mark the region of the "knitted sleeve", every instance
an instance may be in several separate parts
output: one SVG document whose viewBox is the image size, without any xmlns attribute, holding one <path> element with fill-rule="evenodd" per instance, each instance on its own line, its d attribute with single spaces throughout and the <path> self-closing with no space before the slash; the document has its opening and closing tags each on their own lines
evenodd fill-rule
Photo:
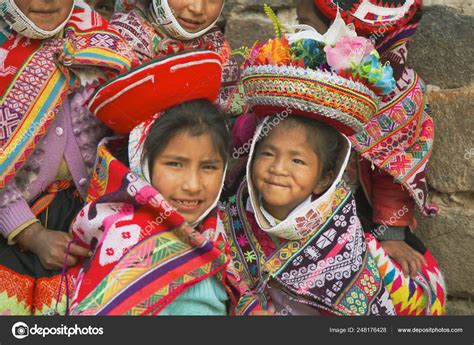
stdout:
<svg viewBox="0 0 474 345">
<path fill-rule="evenodd" d="M 9 236 L 13 233 L 18 234 L 21 227 L 25 228 L 23 225 L 29 222 L 30 224 L 35 222 L 36 218 L 32 212 L 27 202 L 23 197 L 19 189 L 13 183 L 9 183 L 4 189 L 0 191 L 0 231 L 1 235 L 10 240 L 12 236 Z"/>
</svg>

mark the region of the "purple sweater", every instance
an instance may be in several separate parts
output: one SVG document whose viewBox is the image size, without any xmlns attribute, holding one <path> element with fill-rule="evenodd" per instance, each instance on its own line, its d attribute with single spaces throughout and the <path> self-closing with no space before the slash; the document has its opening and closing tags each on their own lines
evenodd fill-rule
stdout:
<svg viewBox="0 0 474 345">
<path fill-rule="evenodd" d="M 50 184 L 56 180 L 61 162 L 65 159 L 75 185 L 82 197 L 86 198 L 90 177 L 90 173 L 95 161 L 98 143 L 108 132 L 107 128 L 86 109 L 85 104 L 92 92 L 84 89 L 67 97 L 64 102 L 62 108 L 44 136 L 39 142 L 25 163 L 16 175 L 14 180 L 0 191 L 0 232 L 5 238 L 23 224 L 36 218 L 30 208 L 29 203 L 45 191 Z"/>
</svg>

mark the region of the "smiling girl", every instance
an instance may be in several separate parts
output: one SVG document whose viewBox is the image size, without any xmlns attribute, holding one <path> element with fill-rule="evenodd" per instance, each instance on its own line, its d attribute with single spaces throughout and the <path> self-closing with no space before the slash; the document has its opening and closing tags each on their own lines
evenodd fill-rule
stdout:
<svg viewBox="0 0 474 345">
<path fill-rule="evenodd" d="M 372 257 L 367 252 L 362 228 L 355 214 L 355 203 L 343 178 L 343 172 L 347 165 L 350 152 L 350 145 L 347 139 L 330 126 L 310 118 L 295 115 L 286 118 L 280 122 L 266 135 L 262 135 L 262 128 L 271 124 L 271 117 L 266 118 L 255 134 L 247 167 L 247 177 L 227 206 L 223 222 L 233 250 L 233 261 L 248 284 L 260 293 L 261 299 L 266 301 L 267 314 L 291 315 L 394 315 L 394 309 L 381 280 Z M 357 291 L 361 304 L 353 305 L 354 300 L 346 296 L 347 291 Z M 365 281 L 361 283 L 369 289 L 359 290 L 362 276 Z"/>
<path fill-rule="evenodd" d="M 77 281 L 72 309 L 74 315 L 223 315 L 239 313 L 241 309 L 252 310 L 248 297 L 242 308 L 235 303 L 246 291 L 230 266 L 229 248 L 222 235 L 223 230 L 217 206 L 227 165 L 230 142 L 229 132 L 223 115 L 213 103 L 219 91 L 221 74 L 220 58 L 216 53 L 199 51 L 183 53 L 145 65 L 101 89 L 91 103 L 100 118 L 104 113 L 114 114 L 116 122 L 128 122 L 127 116 L 147 115 L 147 119 L 132 130 L 128 139 L 110 138 L 104 141 L 99 148 L 99 156 L 87 204 L 72 225 L 77 242 L 94 252 L 92 258 L 84 260 Z M 155 90 L 153 84 L 139 81 L 148 80 L 151 72 L 157 85 L 162 85 L 172 72 L 175 78 L 166 88 L 169 95 Z M 142 110 L 135 109 L 129 101 L 141 95 Z M 123 91 L 120 81 L 127 85 L 141 85 Z M 128 148 L 128 155 L 123 152 L 123 147 Z M 144 96 L 147 88 L 149 96 Z"/>
</svg>

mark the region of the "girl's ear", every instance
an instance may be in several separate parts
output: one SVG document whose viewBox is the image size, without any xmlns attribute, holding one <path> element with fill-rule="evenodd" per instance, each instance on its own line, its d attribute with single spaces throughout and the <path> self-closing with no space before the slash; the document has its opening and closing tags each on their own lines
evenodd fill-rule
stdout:
<svg viewBox="0 0 474 345">
<path fill-rule="evenodd" d="M 320 195 L 324 193 L 334 180 L 334 173 L 335 172 L 331 171 L 324 176 L 325 177 L 320 178 L 316 186 L 313 191 L 314 194 L 316 195 Z"/>
</svg>

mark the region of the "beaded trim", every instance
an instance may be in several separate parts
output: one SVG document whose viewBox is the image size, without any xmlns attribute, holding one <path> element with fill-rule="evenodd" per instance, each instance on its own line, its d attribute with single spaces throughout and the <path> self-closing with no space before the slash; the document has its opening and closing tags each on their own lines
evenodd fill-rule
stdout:
<svg viewBox="0 0 474 345">
<path fill-rule="evenodd" d="M 363 129 L 363 127 L 378 112 L 378 99 L 374 92 L 360 82 L 339 76 L 333 73 L 291 66 L 259 65 L 261 66 L 250 66 L 244 69 L 242 79 L 246 92 L 247 100 L 251 107 L 268 106 L 287 107 L 307 112 L 315 112 L 321 115 L 338 121 L 350 127 L 357 132 Z"/>
</svg>

